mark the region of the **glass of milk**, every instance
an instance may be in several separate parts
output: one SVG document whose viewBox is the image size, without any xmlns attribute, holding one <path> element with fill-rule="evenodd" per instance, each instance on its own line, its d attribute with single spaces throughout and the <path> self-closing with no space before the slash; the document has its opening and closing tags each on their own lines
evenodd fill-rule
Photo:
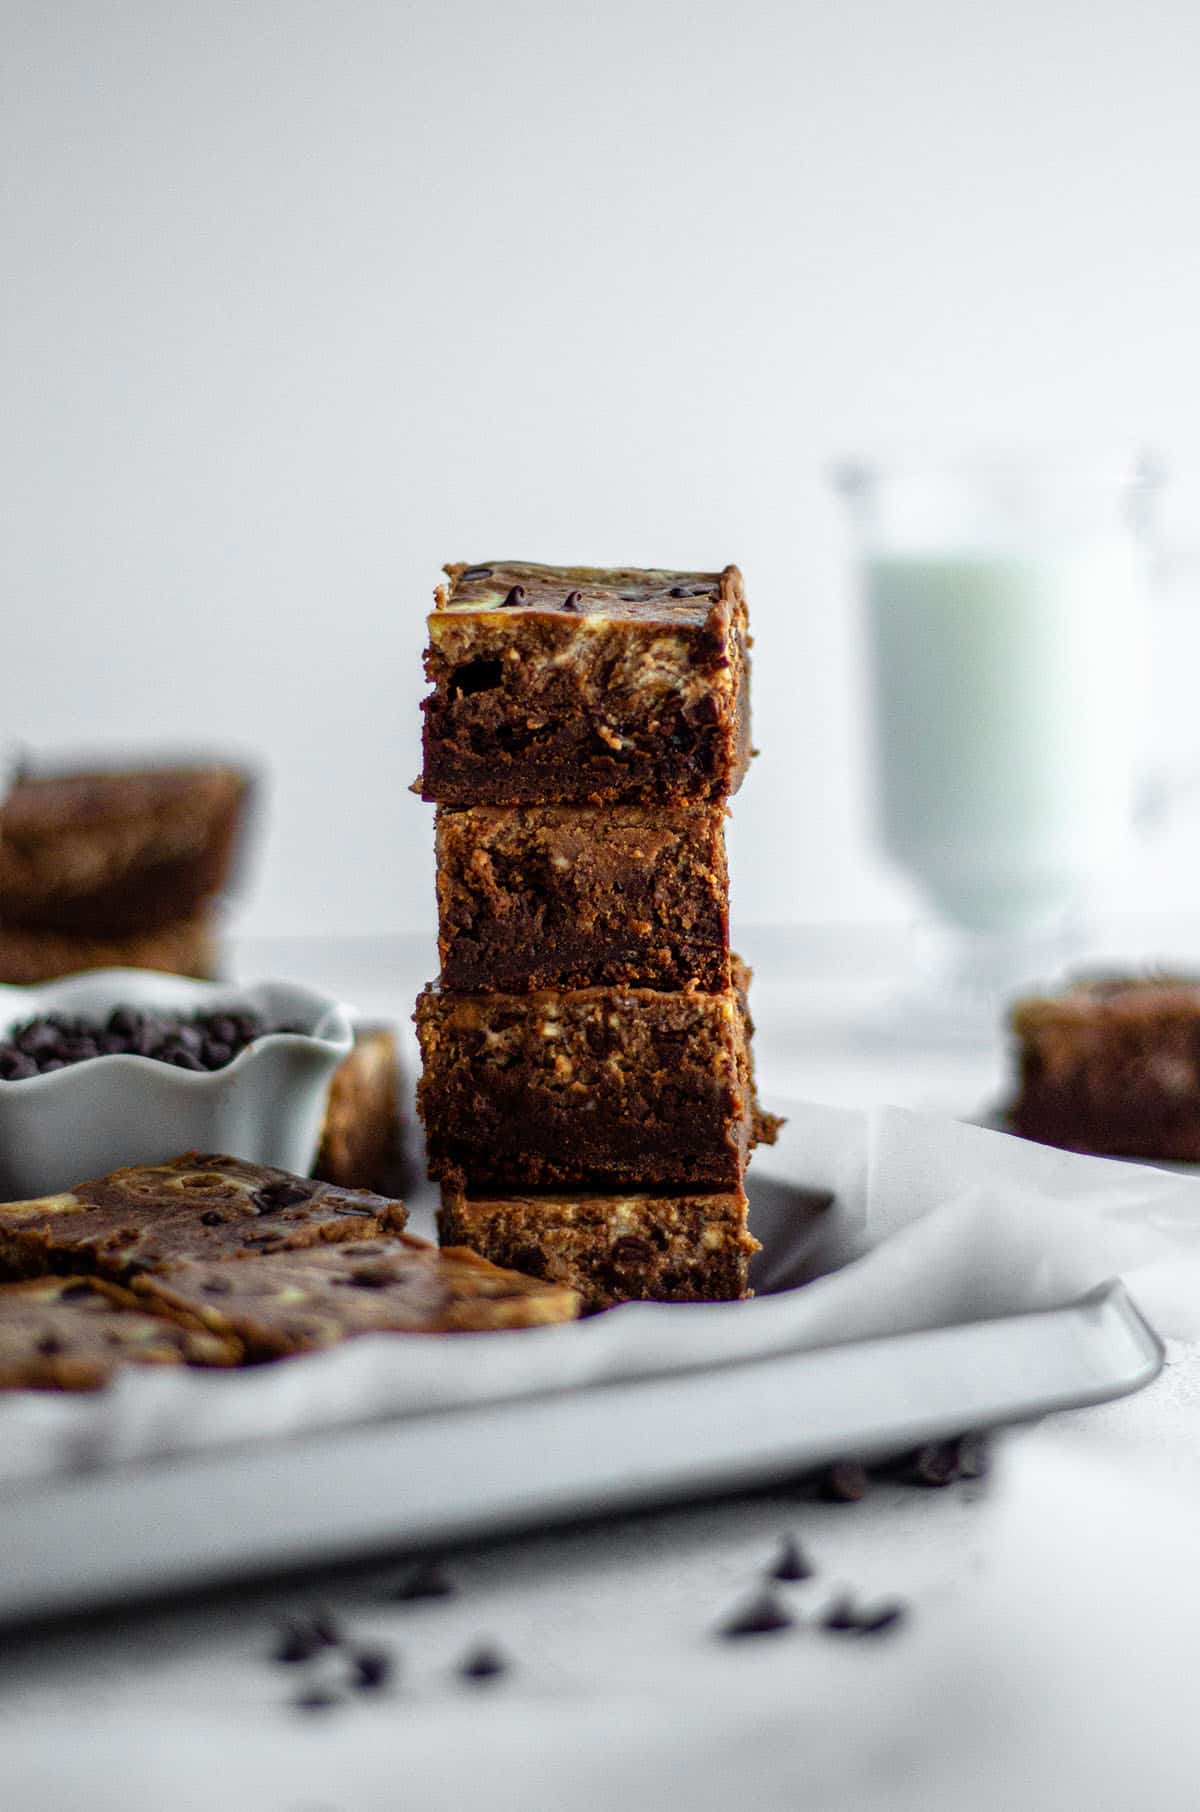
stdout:
<svg viewBox="0 0 1200 1812">
<path fill-rule="evenodd" d="M 1142 750 L 1148 671 L 1145 527 L 1157 481 L 1148 465 L 1108 471 L 992 457 L 931 470 L 844 466 L 837 481 L 851 508 L 858 542 L 872 695 L 878 822 L 886 852 L 918 883 L 941 919 L 960 932 L 959 980 L 972 977 L 986 995 L 1028 981 L 1120 857 L 1130 833 Z"/>
</svg>

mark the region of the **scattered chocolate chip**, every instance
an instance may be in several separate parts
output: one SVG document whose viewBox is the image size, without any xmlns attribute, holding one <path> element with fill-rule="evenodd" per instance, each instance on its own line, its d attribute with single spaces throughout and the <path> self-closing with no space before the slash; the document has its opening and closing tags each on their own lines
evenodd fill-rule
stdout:
<svg viewBox="0 0 1200 1812">
<path fill-rule="evenodd" d="M 873 1635 L 883 1633 L 898 1626 L 907 1616 L 906 1607 L 898 1601 L 890 1601 L 872 1610 L 859 1613 L 858 1624 L 859 1632 L 864 1635 Z"/>
<path fill-rule="evenodd" d="M 794 1619 L 776 1595 L 769 1591 L 763 1591 L 719 1627 L 718 1634 L 725 1640 L 773 1633 L 792 1627 Z"/>
<path fill-rule="evenodd" d="M 959 1475 L 959 1454 L 957 1442 L 931 1443 L 921 1446 L 905 1457 L 897 1471 L 897 1476 L 907 1482 L 930 1487 L 944 1487 L 955 1481 Z"/>
<path fill-rule="evenodd" d="M 579 590 L 573 590 L 564 597 L 562 608 L 569 611 L 577 611 L 581 608 L 583 593 Z"/>
<path fill-rule="evenodd" d="M 295 1665 L 309 1661 L 319 1652 L 323 1645 L 308 1619 L 291 1619 L 284 1625 L 271 1657 L 274 1662 L 284 1665 Z"/>
<path fill-rule="evenodd" d="M 336 1647 L 341 1645 L 343 1638 L 341 1628 L 332 1612 L 323 1608 L 314 1612 L 310 1620 L 312 1630 L 320 1645 L 327 1647 Z"/>
<path fill-rule="evenodd" d="M 61 1354 L 65 1349 L 61 1338 L 51 1333 L 47 1333 L 39 1337 L 36 1343 L 36 1350 L 40 1355 L 49 1357 Z"/>
<path fill-rule="evenodd" d="M 843 1594 L 834 1600 L 821 1619 L 821 1625 L 824 1629 L 837 1632 L 850 1632 L 857 1629 L 857 1615 L 852 1601 L 848 1594 Z"/>
<path fill-rule="evenodd" d="M 205 1293 L 215 1295 L 229 1294 L 232 1290 L 232 1283 L 228 1279 L 220 1277 L 210 1277 L 204 1281 L 202 1287 Z"/>
<path fill-rule="evenodd" d="M 853 1460 L 844 1460 L 833 1463 L 824 1473 L 821 1484 L 821 1495 L 829 1501 L 846 1502 L 859 1502 L 865 1497 L 868 1487 L 867 1471 L 861 1462 Z"/>
<path fill-rule="evenodd" d="M 961 1436 L 958 1445 L 959 1472 L 963 1478 L 973 1480 L 985 1478 L 990 1468 L 991 1456 L 989 1440 L 985 1434 L 977 1433 Z"/>
<path fill-rule="evenodd" d="M 393 1280 L 386 1271 L 378 1268 L 357 1267 L 350 1272 L 348 1278 L 335 1280 L 339 1282 L 344 1281 L 352 1286 L 367 1289 L 385 1289 Z"/>
<path fill-rule="evenodd" d="M 94 1294 L 92 1285 L 88 1281 L 81 1279 L 67 1284 L 59 1291 L 59 1300 L 66 1301 L 74 1300 L 92 1296 Z"/>
<path fill-rule="evenodd" d="M 309 1713 L 331 1709 L 342 1702 L 342 1696 L 328 1687 L 309 1687 L 296 1694 L 292 1702 L 296 1709 Z"/>
<path fill-rule="evenodd" d="M 813 1576 L 815 1570 L 797 1540 L 791 1536 L 783 1538 L 778 1556 L 768 1575 L 779 1582 L 792 1583 L 806 1580 Z"/>
<path fill-rule="evenodd" d="M 525 586 L 517 584 L 512 587 L 503 601 L 503 607 L 521 606 L 525 601 L 527 595 Z"/>
<path fill-rule="evenodd" d="M 208 1210 L 201 1214 L 199 1218 L 201 1224 L 210 1227 L 224 1224 L 224 1217 L 218 1210 Z"/>
<path fill-rule="evenodd" d="M 494 1645 L 482 1643 L 471 1649 L 459 1664 L 457 1671 L 462 1678 L 475 1682 L 488 1680 L 500 1676 L 509 1670 L 511 1664 Z"/>
<path fill-rule="evenodd" d="M 380 1689 L 388 1683 L 393 1674 L 393 1661 L 391 1655 L 384 1649 L 363 1649 L 355 1652 L 352 1657 L 354 1672 L 353 1684 L 359 1691 L 371 1691 Z"/>
<path fill-rule="evenodd" d="M 486 566 L 479 566 L 466 569 L 460 576 L 460 582 L 490 579 L 493 575 L 493 568 Z"/>
<path fill-rule="evenodd" d="M 863 1610 L 856 1607 L 849 1594 L 841 1594 L 829 1607 L 821 1620 L 821 1628 L 833 1633 L 859 1635 L 875 1635 L 897 1626 L 906 1616 L 905 1607 L 898 1601 L 887 1601 L 873 1608 Z"/>
<path fill-rule="evenodd" d="M 397 1602 L 409 1602 L 446 1598 L 456 1596 L 458 1588 L 440 1563 L 436 1561 L 428 1561 L 417 1565 L 407 1577 L 390 1595 Z"/>
</svg>

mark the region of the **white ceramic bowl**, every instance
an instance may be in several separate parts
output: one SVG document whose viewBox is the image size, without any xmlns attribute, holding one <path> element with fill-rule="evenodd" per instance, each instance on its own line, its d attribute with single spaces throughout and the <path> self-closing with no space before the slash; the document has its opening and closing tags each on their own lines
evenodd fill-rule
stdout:
<svg viewBox="0 0 1200 1812">
<path fill-rule="evenodd" d="M 102 1019 L 116 1006 L 188 1012 L 251 1008 L 268 1022 L 300 1025 L 303 1033 L 268 1034 L 247 1047 L 226 1067 L 212 1072 L 191 1072 L 155 1059 L 123 1054 L 100 1056 L 19 1081 L 0 1081 L 0 1199 L 15 1200 L 56 1192 L 124 1165 L 163 1162 L 190 1149 L 225 1154 L 306 1174 L 316 1153 L 329 1081 L 354 1042 L 349 1010 L 331 998 L 292 983 L 266 982 L 242 986 L 132 969 L 107 969 L 36 987 L 0 986 L 0 1038 L 29 1018 L 57 1011 Z"/>
</svg>

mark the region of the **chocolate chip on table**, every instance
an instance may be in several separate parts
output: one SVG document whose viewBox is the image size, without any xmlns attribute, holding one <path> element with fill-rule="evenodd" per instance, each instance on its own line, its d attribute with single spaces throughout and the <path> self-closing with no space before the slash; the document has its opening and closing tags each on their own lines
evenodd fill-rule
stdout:
<svg viewBox="0 0 1200 1812">
<path fill-rule="evenodd" d="M 93 1294 L 92 1284 L 83 1279 L 79 1279 L 66 1284 L 59 1292 L 59 1301 L 67 1301 L 89 1297 Z"/>
<path fill-rule="evenodd" d="M 848 1594 L 843 1594 L 834 1600 L 821 1619 L 821 1628 L 833 1632 L 845 1633 L 856 1632 L 858 1628 L 858 1617 L 852 1600 Z"/>
<path fill-rule="evenodd" d="M 583 595 L 580 590 L 572 590 L 564 597 L 562 608 L 569 611 L 577 611 L 581 608 Z"/>
<path fill-rule="evenodd" d="M 719 1627 L 718 1634 L 724 1639 L 734 1639 L 774 1633 L 792 1627 L 794 1619 L 778 1597 L 770 1591 L 763 1591 Z"/>
<path fill-rule="evenodd" d="M 930 1487 L 945 1487 L 959 1478 L 959 1457 L 958 1442 L 926 1443 L 906 1456 L 898 1469 L 897 1476 L 906 1481 Z"/>
<path fill-rule="evenodd" d="M 462 1678 L 474 1682 L 481 1682 L 495 1678 L 509 1671 L 510 1662 L 495 1646 L 487 1643 L 480 1643 L 470 1650 L 459 1664 L 457 1671 Z"/>
<path fill-rule="evenodd" d="M 353 1684 L 358 1691 L 373 1691 L 381 1689 L 389 1682 L 393 1673 L 393 1660 L 389 1652 L 382 1648 L 356 1650 L 351 1658 L 354 1667 Z"/>
<path fill-rule="evenodd" d="M 821 1627 L 828 1632 L 861 1636 L 882 1634 L 898 1626 L 907 1614 L 905 1606 L 899 1600 L 888 1600 L 874 1607 L 861 1609 L 855 1605 L 849 1594 L 841 1594 L 830 1606 L 821 1620 Z"/>
<path fill-rule="evenodd" d="M 859 1633 L 865 1635 L 881 1634 L 898 1626 L 907 1616 L 906 1606 L 893 1599 L 871 1610 L 859 1613 L 858 1622 Z"/>
<path fill-rule="evenodd" d="M 270 1658 L 280 1665 L 297 1665 L 312 1659 L 323 1646 L 308 1620 L 291 1619 L 282 1629 L 277 1643 Z"/>
<path fill-rule="evenodd" d="M 447 1598 L 457 1595 L 458 1588 L 440 1563 L 436 1561 L 428 1561 L 418 1565 L 390 1595 L 397 1602 L 410 1602 Z"/>
<path fill-rule="evenodd" d="M 810 1579 L 816 1571 L 794 1536 L 783 1538 L 778 1555 L 768 1574 L 772 1579 L 786 1583 L 794 1583 Z"/>
<path fill-rule="evenodd" d="M 215 1226 L 224 1224 L 224 1217 L 218 1210 L 207 1210 L 199 1216 L 200 1224 L 207 1226 Z"/>
<path fill-rule="evenodd" d="M 525 587 L 517 583 L 510 590 L 503 601 L 502 607 L 520 606 L 524 603 L 527 595 Z"/>
<path fill-rule="evenodd" d="M 343 1702 L 342 1695 L 327 1687 L 316 1686 L 306 1688 L 297 1693 L 292 1702 L 296 1709 L 306 1712 L 314 1712 L 331 1709 Z"/>
<path fill-rule="evenodd" d="M 826 1470 L 821 1480 L 821 1495 L 829 1501 L 846 1502 L 859 1502 L 865 1497 L 868 1487 L 868 1477 L 864 1464 L 855 1460 L 843 1460 L 832 1463 Z"/>
</svg>

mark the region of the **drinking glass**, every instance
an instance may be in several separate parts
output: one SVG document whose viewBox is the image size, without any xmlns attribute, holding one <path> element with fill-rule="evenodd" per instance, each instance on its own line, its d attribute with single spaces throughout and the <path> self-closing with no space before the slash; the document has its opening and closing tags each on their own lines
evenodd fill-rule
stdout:
<svg viewBox="0 0 1200 1812">
<path fill-rule="evenodd" d="M 854 525 L 870 673 L 878 827 L 887 855 L 918 883 L 951 940 L 925 990 L 922 1017 L 952 1031 L 993 1029 L 1004 998 L 1068 960 L 1096 885 L 1120 858 L 1132 826 L 1142 751 L 1148 676 L 1148 543 L 1159 474 L 1147 458 L 1113 470 L 997 456 L 929 469 L 843 464 L 836 477 Z"/>
</svg>

